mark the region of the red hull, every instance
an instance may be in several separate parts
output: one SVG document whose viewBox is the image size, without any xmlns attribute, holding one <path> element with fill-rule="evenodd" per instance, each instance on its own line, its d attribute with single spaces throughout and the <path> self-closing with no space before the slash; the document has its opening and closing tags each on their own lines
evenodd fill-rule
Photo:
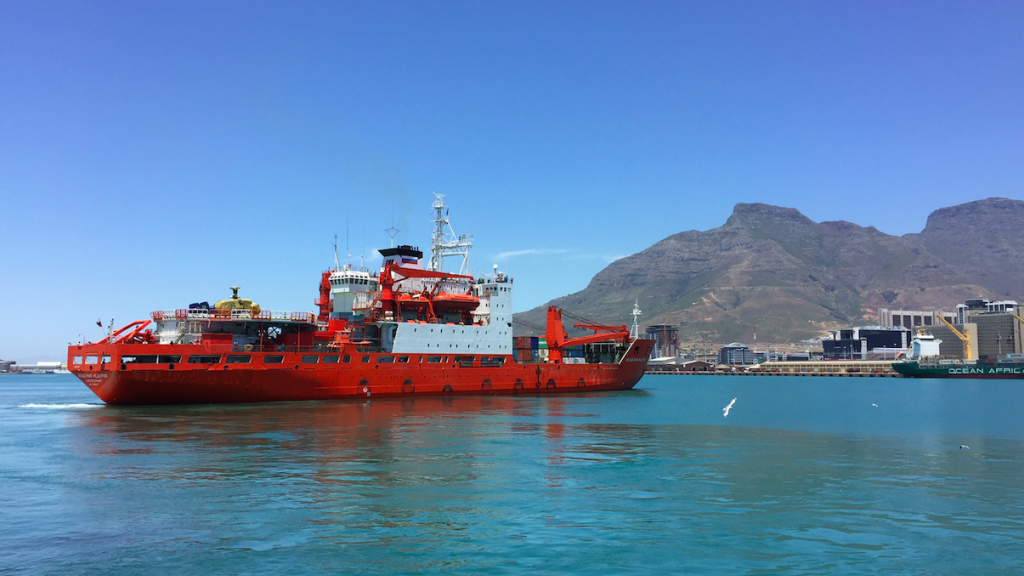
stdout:
<svg viewBox="0 0 1024 576">
<path fill-rule="evenodd" d="M 421 354 L 380 354 L 355 352 L 251 353 L 249 364 L 120 364 L 123 355 L 163 354 L 185 356 L 209 352 L 199 345 L 94 344 L 70 347 L 68 366 L 102 401 L 115 405 L 139 405 L 264 402 L 460 395 L 541 394 L 621 390 L 632 389 L 642 377 L 653 342 L 649 340 L 636 340 L 618 364 L 515 363 L 509 355 L 498 366 L 464 365 L 447 355 L 444 363 L 428 363 Z M 349 363 L 303 363 L 303 357 L 317 356 L 320 361 L 325 355 L 350 356 Z M 264 356 L 285 356 L 282 363 L 264 364 Z M 406 357 L 408 362 L 377 362 L 381 357 Z M 109 363 L 85 363 L 91 357 L 109 356 Z"/>
</svg>

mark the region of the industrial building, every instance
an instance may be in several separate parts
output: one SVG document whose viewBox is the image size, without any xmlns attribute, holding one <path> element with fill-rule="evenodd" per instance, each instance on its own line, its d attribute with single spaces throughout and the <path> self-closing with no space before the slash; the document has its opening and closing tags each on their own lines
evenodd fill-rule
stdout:
<svg viewBox="0 0 1024 576">
<path fill-rule="evenodd" d="M 822 340 L 823 354 L 823 359 L 829 360 L 858 359 L 865 360 L 876 357 L 883 357 L 887 355 L 893 359 L 900 350 L 906 350 L 910 345 L 912 334 L 911 330 L 905 327 L 868 326 L 833 331 L 832 338 Z"/>
<path fill-rule="evenodd" d="M 996 359 L 1011 354 L 1021 354 L 1024 350 L 1022 343 L 1022 320 L 1018 314 L 1018 305 L 1016 301 L 991 301 L 984 299 L 973 299 L 957 306 L 957 329 L 971 340 L 972 358 L 981 359 Z M 940 346 L 940 354 L 963 357 L 963 341 L 946 327 L 933 333 L 938 338 L 942 338 L 943 342 Z"/>
<path fill-rule="evenodd" d="M 973 317 L 973 323 L 977 326 L 975 331 L 976 337 L 971 338 L 976 341 L 977 353 L 976 358 L 993 359 L 1003 357 L 1008 354 L 1019 354 L 1024 353 L 1021 341 L 1021 324 L 1012 313 L 997 313 L 980 314 Z"/>
<path fill-rule="evenodd" d="M 953 358 L 996 359 L 1011 354 L 1024 354 L 1024 319 L 1019 316 L 1019 304 L 1013 300 L 991 301 L 984 299 L 973 299 L 957 305 L 955 313 L 938 312 L 960 335 L 951 330 L 946 324 L 935 317 L 936 312 L 878 309 L 878 317 L 883 326 L 925 328 L 929 334 L 940 340 L 940 355 Z M 970 355 L 966 356 L 965 343 L 961 335 L 970 341 Z M 926 314 L 933 314 L 930 319 Z"/>
</svg>

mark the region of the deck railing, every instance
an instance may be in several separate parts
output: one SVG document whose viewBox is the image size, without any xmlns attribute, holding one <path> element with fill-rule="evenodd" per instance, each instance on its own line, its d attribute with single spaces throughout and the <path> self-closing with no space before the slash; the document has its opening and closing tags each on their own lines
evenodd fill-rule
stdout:
<svg viewBox="0 0 1024 576">
<path fill-rule="evenodd" d="M 158 321 L 174 319 L 179 320 L 202 320 L 213 321 L 246 320 L 250 319 L 281 322 L 315 323 L 316 315 L 311 312 L 295 312 L 245 309 L 226 310 L 214 309 L 174 309 L 170 310 L 159 310 L 151 313 L 151 317 L 154 321 Z"/>
</svg>

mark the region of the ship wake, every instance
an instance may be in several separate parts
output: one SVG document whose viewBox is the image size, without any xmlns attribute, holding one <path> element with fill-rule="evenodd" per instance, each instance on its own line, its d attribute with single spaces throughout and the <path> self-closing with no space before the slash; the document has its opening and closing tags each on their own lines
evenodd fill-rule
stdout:
<svg viewBox="0 0 1024 576">
<path fill-rule="evenodd" d="M 18 408 L 35 409 L 54 409 L 58 410 L 67 409 L 71 410 L 78 409 L 90 409 L 103 407 L 105 405 L 101 403 L 73 403 L 51 404 L 39 404 L 31 403 L 29 404 L 19 405 Z"/>
</svg>

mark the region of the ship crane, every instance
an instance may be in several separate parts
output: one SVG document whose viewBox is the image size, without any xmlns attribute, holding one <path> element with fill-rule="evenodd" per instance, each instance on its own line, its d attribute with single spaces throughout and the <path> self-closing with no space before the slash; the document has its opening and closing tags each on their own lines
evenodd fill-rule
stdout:
<svg viewBox="0 0 1024 576">
<path fill-rule="evenodd" d="M 628 343 L 631 335 L 625 324 L 617 326 L 595 324 L 591 323 L 575 323 L 574 328 L 592 330 L 596 333 L 591 335 L 573 338 L 568 338 L 562 323 L 562 309 L 552 306 L 548 309 L 547 327 L 545 339 L 548 347 L 549 361 L 555 363 L 562 363 L 564 348 L 591 343 L 615 341 Z"/>
<path fill-rule="evenodd" d="M 1022 328 L 1024 328 L 1024 318 L 1016 314 L 1012 314 L 1015 319 L 1019 322 Z"/>
<path fill-rule="evenodd" d="M 1021 317 L 1016 314 L 1012 314 L 1012 315 L 1021 325 L 1023 329 L 1024 327 L 1024 318 Z"/>
<path fill-rule="evenodd" d="M 964 342 L 964 360 L 973 360 L 973 355 L 971 347 L 971 337 L 970 330 L 965 327 L 963 333 L 957 330 L 954 326 L 938 313 L 935 313 L 935 317 L 948 327 L 954 335 Z"/>
</svg>

